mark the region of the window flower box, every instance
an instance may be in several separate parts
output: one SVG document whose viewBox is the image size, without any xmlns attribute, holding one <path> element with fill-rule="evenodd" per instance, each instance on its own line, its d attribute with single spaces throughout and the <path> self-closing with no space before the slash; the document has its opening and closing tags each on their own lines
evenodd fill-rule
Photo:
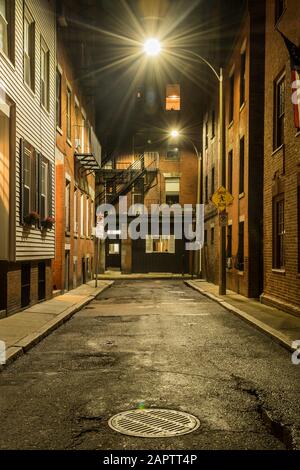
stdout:
<svg viewBox="0 0 300 470">
<path fill-rule="evenodd" d="M 55 219 L 51 217 L 48 217 L 41 222 L 41 227 L 45 230 L 50 230 L 52 229 L 55 222 Z"/>
<path fill-rule="evenodd" d="M 24 221 L 25 225 L 30 226 L 35 225 L 39 222 L 40 218 L 39 214 L 35 212 L 32 212 L 30 213 L 24 217 Z"/>
</svg>

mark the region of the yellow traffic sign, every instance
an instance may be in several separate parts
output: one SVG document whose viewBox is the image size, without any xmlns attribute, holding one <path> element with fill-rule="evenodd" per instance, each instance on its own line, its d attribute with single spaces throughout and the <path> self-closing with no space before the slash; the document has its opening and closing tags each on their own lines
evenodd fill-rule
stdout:
<svg viewBox="0 0 300 470">
<path fill-rule="evenodd" d="M 225 188 L 222 185 L 213 195 L 211 199 L 215 206 L 218 208 L 219 212 L 222 212 L 226 210 L 226 207 L 232 204 L 234 199 L 230 192 Z"/>
</svg>

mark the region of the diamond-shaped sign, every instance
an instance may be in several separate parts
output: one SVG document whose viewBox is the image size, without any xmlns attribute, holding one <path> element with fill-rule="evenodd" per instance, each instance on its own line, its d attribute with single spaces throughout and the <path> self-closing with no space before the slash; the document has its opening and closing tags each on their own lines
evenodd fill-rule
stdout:
<svg viewBox="0 0 300 470">
<path fill-rule="evenodd" d="M 219 212 L 225 211 L 227 206 L 231 205 L 234 199 L 230 192 L 225 189 L 222 185 L 213 195 L 211 199 L 215 206 L 218 208 Z"/>
</svg>

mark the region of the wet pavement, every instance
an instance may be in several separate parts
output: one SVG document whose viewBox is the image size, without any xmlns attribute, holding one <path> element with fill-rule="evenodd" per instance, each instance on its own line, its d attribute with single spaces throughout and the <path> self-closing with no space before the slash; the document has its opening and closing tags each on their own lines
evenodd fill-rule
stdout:
<svg viewBox="0 0 300 470">
<path fill-rule="evenodd" d="M 209 299 L 194 291 L 178 280 L 137 280 L 133 281 L 119 281 L 23 357 L 0 374 L 0 449 L 155 449 L 170 450 L 193 449 L 275 449 L 300 448 L 300 410 L 299 389 L 300 367 L 292 364 L 291 355 L 280 346 Z M 200 427 L 191 434 L 169 438 L 138 438 L 121 435 L 108 427 L 108 419 L 118 412 L 137 408 L 142 401 L 147 408 L 165 408 L 189 412 L 200 419 Z"/>
</svg>

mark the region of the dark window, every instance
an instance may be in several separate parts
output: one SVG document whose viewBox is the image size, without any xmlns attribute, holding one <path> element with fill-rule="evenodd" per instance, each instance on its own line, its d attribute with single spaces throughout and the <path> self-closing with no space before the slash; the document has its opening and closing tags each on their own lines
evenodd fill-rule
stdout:
<svg viewBox="0 0 300 470">
<path fill-rule="evenodd" d="M 234 117 L 234 72 L 230 78 L 229 88 L 230 86 L 229 93 L 229 123 L 231 123 L 233 121 Z"/>
<path fill-rule="evenodd" d="M 66 232 L 70 232 L 70 197 L 71 185 L 69 181 L 66 181 L 65 190 L 65 228 Z"/>
<path fill-rule="evenodd" d="M 246 81 L 246 51 L 241 54 L 241 65 L 240 84 L 240 106 L 242 106 L 243 105 L 245 101 Z"/>
<path fill-rule="evenodd" d="M 49 111 L 49 61 L 50 57 L 49 54 L 49 50 L 46 44 L 42 38 L 41 40 L 41 44 L 40 65 L 40 78 L 41 84 L 40 82 L 41 92 L 41 103 L 43 107 Z"/>
<path fill-rule="evenodd" d="M 166 204 L 168 205 L 179 204 L 179 194 L 167 194 L 166 197 Z"/>
<path fill-rule="evenodd" d="M 42 223 L 48 217 L 52 217 L 52 164 L 45 158 L 41 155 L 38 156 L 39 164 L 38 188 L 39 196 L 39 209 L 40 219 Z"/>
<path fill-rule="evenodd" d="M 208 203 L 208 176 L 206 176 L 205 179 L 205 203 Z"/>
<path fill-rule="evenodd" d="M 8 0 L 0 0 L 0 50 L 14 63 L 14 40 L 15 42 L 14 26 L 15 2 Z"/>
<path fill-rule="evenodd" d="M 56 73 L 56 124 L 60 129 L 62 125 L 61 118 L 61 96 L 62 80 L 62 76 L 59 70 L 57 68 Z"/>
<path fill-rule="evenodd" d="M 286 7 L 286 0 L 275 0 L 275 22 L 276 24 L 282 15 Z"/>
<path fill-rule="evenodd" d="M 24 15 L 24 45 L 23 49 L 24 59 L 24 79 L 26 84 L 34 91 L 35 89 L 35 25 L 34 21 L 27 8 L 25 8 Z"/>
<path fill-rule="evenodd" d="M 179 148 L 175 147 L 167 150 L 166 156 L 166 160 L 170 160 L 177 161 L 180 159 L 180 153 Z"/>
<path fill-rule="evenodd" d="M 285 76 L 279 79 L 275 84 L 274 89 L 275 89 L 274 110 L 274 150 L 283 145 L 284 141 L 284 128 L 285 106 Z"/>
<path fill-rule="evenodd" d="M 232 195 L 233 187 L 233 151 L 231 150 L 228 155 L 228 190 Z"/>
<path fill-rule="evenodd" d="M 284 269 L 285 265 L 285 220 L 284 195 L 281 195 L 273 199 L 273 267 L 276 269 Z"/>
<path fill-rule="evenodd" d="M 212 113 L 212 138 L 216 137 L 215 136 L 215 110 L 213 110 Z"/>
<path fill-rule="evenodd" d="M 239 176 L 239 194 L 240 194 L 244 193 L 245 187 L 244 189 L 245 173 L 245 141 L 243 136 L 240 141 L 240 157 Z"/>
<path fill-rule="evenodd" d="M 206 229 L 204 231 L 204 245 L 207 245 L 208 241 L 208 233 Z"/>
<path fill-rule="evenodd" d="M 227 228 L 227 257 L 230 258 L 232 257 L 232 225 L 229 225 Z"/>
<path fill-rule="evenodd" d="M 40 301 L 45 299 L 46 295 L 46 267 L 45 262 L 43 262 L 38 264 L 38 300 Z"/>
<path fill-rule="evenodd" d="M 21 269 L 21 308 L 23 308 L 27 307 L 30 303 L 30 290 L 31 272 L 31 268 L 30 264 L 22 264 Z"/>
<path fill-rule="evenodd" d="M 38 221 L 33 218 L 31 214 L 36 213 L 38 209 L 37 204 L 37 193 L 38 173 L 38 166 L 36 161 L 38 157 L 33 147 L 28 142 L 21 140 L 21 223 L 25 222 L 25 223 L 29 225 L 33 225 Z"/>
<path fill-rule="evenodd" d="M 213 245 L 215 240 L 215 229 L 213 228 L 211 228 L 211 245 Z"/>
<path fill-rule="evenodd" d="M 67 87 L 66 100 L 66 113 L 67 131 L 67 138 L 70 142 L 71 138 L 71 103 L 72 93 L 70 89 L 68 88 Z"/>
<path fill-rule="evenodd" d="M 237 266 L 235 267 L 240 271 L 244 271 L 244 222 L 239 222 L 238 244 Z"/>
<path fill-rule="evenodd" d="M 211 194 L 213 195 L 215 191 L 215 168 L 213 167 L 211 171 Z"/>
</svg>

